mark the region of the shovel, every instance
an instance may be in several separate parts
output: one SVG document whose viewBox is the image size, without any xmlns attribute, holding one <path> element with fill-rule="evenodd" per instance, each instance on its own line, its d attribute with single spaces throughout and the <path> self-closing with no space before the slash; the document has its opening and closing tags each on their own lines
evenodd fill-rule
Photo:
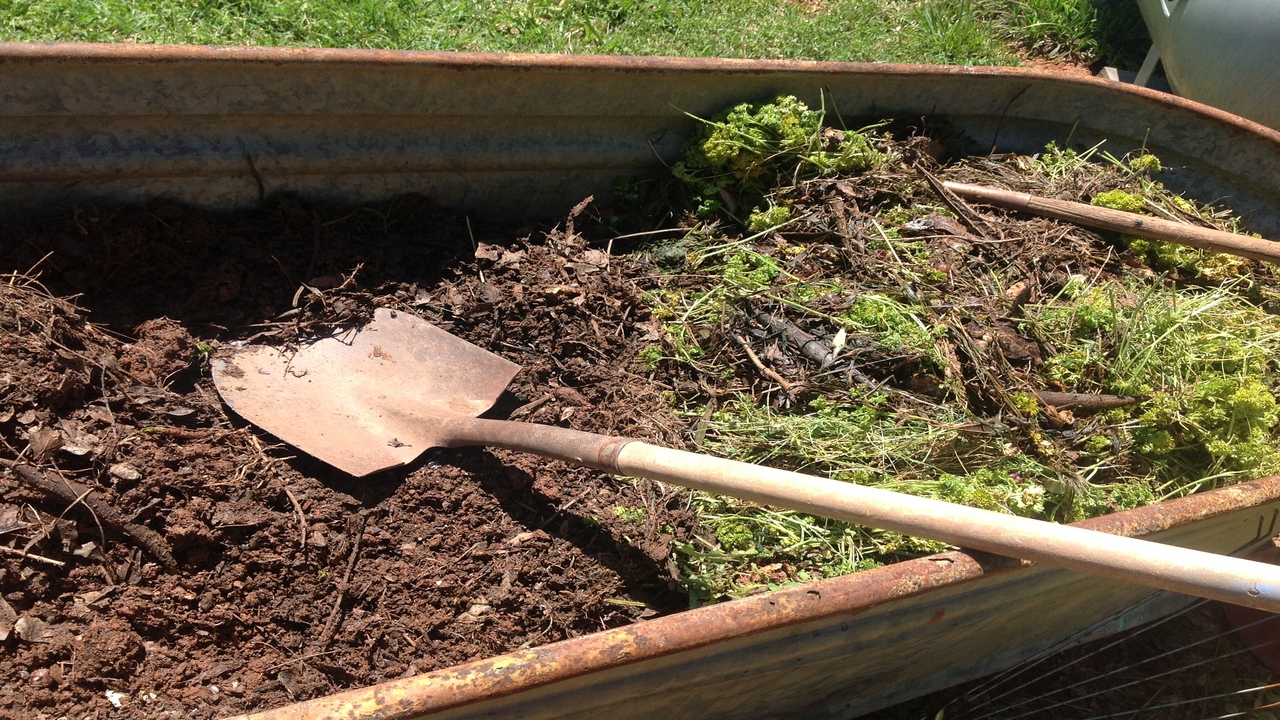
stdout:
<svg viewBox="0 0 1280 720">
<path fill-rule="evenodd" d="M 407 464 L 434 447 L 486 446 L 523 451 L 620 475 L 646 478 L 1092 574 L 1274 612 L 1280 611 L 1280 567 L 1014 516 L 812 476 L 552 426 L 477 418 L 494 404 L 520 367 L 409 314 L 378 308 L 374 321 L 357 331 L 318 341 L 290 354 L 267 346 L 247 346 L 213 360 L 213 379 L 223 399 L 239 415 L 295 447 L 356 477 Z"/>
</svg>

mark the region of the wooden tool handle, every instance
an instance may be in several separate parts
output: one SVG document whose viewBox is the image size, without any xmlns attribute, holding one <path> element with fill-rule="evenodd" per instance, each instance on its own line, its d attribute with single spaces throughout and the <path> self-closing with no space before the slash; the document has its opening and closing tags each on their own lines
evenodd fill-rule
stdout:
<svg viewBox="0 0 1280 720">
<path fill-rule="evenodd" d="M 449 446 L 480 445 L 523 451 L 621 475 L 646 478 L 881 529 L 942 541 L 950 544 L 1274 612 L 1280 612 L 1280 567 L 1016 516 L 834 480 L 651 445 L 643 442 L 543 425 L 489 419 L 455 418 L 448 420 L 453 440 Z"/>
<path fill-rule="evenodd" d="M 615 473 L 641 477 L 850 522 L 1148 586 L 1275 612 L 1280 611 L 1280 567 L 1132 538 L 989 511 L 853 484 L 650 445 L 636 441 L 623 446 L 617 456 Z"/>
<path fill-rule="evenodd" d="M 944 187 L 962 197 L 1005 208 L 1053 218 L 1092 228 L 1122 233 L 1236 255 L 1261 261 L 1280 263 L 1280 243 L 1161 219 L 1082 203 L 1047 198 L 1003 189 L 945 181 Z"/>
</svg>

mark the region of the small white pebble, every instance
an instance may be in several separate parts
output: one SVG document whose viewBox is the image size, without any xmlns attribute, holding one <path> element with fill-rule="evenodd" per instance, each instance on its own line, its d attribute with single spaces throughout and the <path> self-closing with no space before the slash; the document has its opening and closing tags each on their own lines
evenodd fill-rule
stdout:
<svg viewBox="0 0 1280 720">
<path fill-rule="evenodd" d="M 108 473 L 118 479 L 128 481 L 136 481 L 141 479 L 142 475 L 140 471 L 128 463 L 117 463 L 109 466 Z"/>
<path fill-rule="evenodd" d="M 110 690 L 106 690 L 105 696 L 114 707 L 119 708 L 123 707 L 123 700 L 128 696 L 124 693 Z"/>
</svg>

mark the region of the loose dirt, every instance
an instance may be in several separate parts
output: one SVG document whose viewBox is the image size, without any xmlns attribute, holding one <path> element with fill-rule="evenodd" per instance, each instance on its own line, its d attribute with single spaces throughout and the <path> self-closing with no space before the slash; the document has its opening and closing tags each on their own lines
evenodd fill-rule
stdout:
<svg viewBox="0 0 1280 720">
<path fill-rule="evenodd" d="M 82 210 L 68 217 L 7 227 L 1 267 L 9 273 L 0 287 L 0 427 L 4 459 L 32 462 L 42 470 L 0 477 L 0 526 L 7 549 L 0 578 L 9 635 L 0 665 L 0 713 L 6 717 L 212 717 L 277 705 L 596 631 L 688 607 L 669 562 L 671 540 L 689 534 L 694 520 L 675 491 L 499 450 L 435 451 L 411 467 L 356 481 L 275 444 L 223 410 L 207 374 L 209 354 L 234 341 L 286 343 L 358 323 L 380 305 L 412 310 L 525 366 L 499 409 L 519 419 L 679 444 L 677 426 L 656 385 L 631 375 L 632 356 L 650 328 L 634 281 L 567 221 L 557 228 L 476 227 L 412 198 L 385 207 L 331 212 L 279 201 L 260 212 L 225 217 L 162 204 L 132 211 Z"/>
</svg>

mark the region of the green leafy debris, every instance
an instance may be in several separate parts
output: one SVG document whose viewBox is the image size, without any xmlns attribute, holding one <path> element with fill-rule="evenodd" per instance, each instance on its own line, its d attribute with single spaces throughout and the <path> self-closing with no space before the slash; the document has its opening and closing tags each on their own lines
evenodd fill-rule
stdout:
<svg viewBox="0 0 1280 720">
<path fill-rule="evenodd" d="M 699 128 L 685 146 L 682 160 L 673 166 L 673 174 L 689 186 L 700 199 L 699 210 L 707 214 L 724 208 L 726 194 L 745 206 L 757 205 L 767 191 L 778 186 L 825 174 L 863 172 L 885 160 L 862 133 L 823 127 L 824 112 L 813 110 L 793 96 L 779 96 L 772 103 L 742 103 L 709 120 L 701 121 Z M 755 221 L 761 230 L 777 223 L 764 223 L 765 215 Z"/>
<path fill-rule="evenodd" d="M 667 385 L 672 407 L 689 419 L 693 441 L 711 454 L 1022 516 L 1064 523 L 1280 471 L 1280 315 L 1275 272 L 1252 261 L 1134 238 L 1101 237 L 1076 227 L 975 209 L 977 219 L 947 206 L 907 161 L 925 143 L 916 135 L 854 134 L 824 126 L 825 115 L 785 96 L 767 104 L 742 104 L 699 126 L 675 171 L 701 211 L 754 207 L 743 223 L 703 217 L 689 234 L 648 251 L 656 264 L 645 297 L 663 337 L 640 351 L 641 363 Z M 941 550 L 937 542 L 699 493 L 692 500 L 707 531 L 678 544 L 677 562 L 694 604 L 730 598 Z M 1038 155 L 964 161 L 932 170 L 940 177 L 1083 199 L 1118 210 L 1165 215 L 1235 231 L 1240 223 L 1228 211 L 1181 197 L 1153 179 L 1162 163 L 1144 150 L 1117 159 L 1099 146 L 1081 149 L 1051 144 Z M 1121 401 L 1099 410 L 1044 401 L 1045 392 Z"/>
</svg>

